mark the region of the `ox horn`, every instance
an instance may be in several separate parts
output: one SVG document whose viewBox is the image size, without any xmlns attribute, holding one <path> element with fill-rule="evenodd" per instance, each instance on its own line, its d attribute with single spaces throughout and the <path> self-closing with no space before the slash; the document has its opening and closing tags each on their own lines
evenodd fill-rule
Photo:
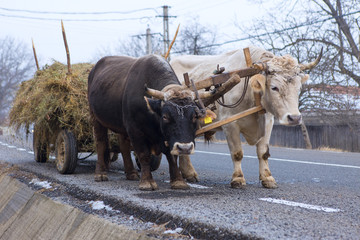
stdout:
<svg viewBox="0 0 360 240">
<path fill-rule="evenodd" d="M 323 47 L 322 47 L 319 55 L 316 59 L 315 61 L 309 63 L 301 64 L 300 63 L 300 67 L 301 71 L 308 70 L 309 70 L 315 67 L 320 61 L 322 57 L 323 51 Z"/>
<path fill-rule="evenodd" d="M 213 93 L 209 91 L 205 91 L 207 92 L 202 92 L 198 93 L 199 95 L 199 99 L 204 99 L 209 98 L 213 96 Z"/>
<path fill-rule="evenodd" d="M 145 85 L 145 92 L 152 97 L 162 100 L 166 99 L 165 98 L 165 94 L 161 91 L 149 88 Z"/>
</svg>

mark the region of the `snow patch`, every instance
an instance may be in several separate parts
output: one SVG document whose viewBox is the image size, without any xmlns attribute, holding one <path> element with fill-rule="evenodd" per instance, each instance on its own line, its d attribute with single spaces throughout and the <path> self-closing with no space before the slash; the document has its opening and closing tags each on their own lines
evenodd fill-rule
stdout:
<svg viewBox="0 0 360 240">
<path fill-rule="evenodd" d="M 178 234 L 182 232 L 183 230 L 183 228 L 177 228 L 174 230 L 167 230 L 163 233 L 166 234 Z"/>
<path fill-rule="evenodd" d="M 104 209 L 108 211 L 112 211 L 113 210 L 112 207 L 108 206 L 109 205 L 105 205 L 103 201 L 91 201 L 90 200 L 89 205 L 91 205 L 92 209 L 95 210 L 100 210 Z"/>
<path fill-rule="evenodd" d="M 209 187 L 197 184 L 187 183 L 190 187 L 200 189 L 208 189 L 212 187 Z M 170 183 L 170 181 L 168 180 L 163 181 L 166 183 Z"/>
<path fill-rule="evenodd" d="M 30 184 L 35 184 L 33 185 L 38 186 L 46 189 L 50 189 L 52 188 L 51 183 L 50 183 L 47 181 L 41 181 L 38 179 L 32 179 L 30 182 Z"/>
</svg>

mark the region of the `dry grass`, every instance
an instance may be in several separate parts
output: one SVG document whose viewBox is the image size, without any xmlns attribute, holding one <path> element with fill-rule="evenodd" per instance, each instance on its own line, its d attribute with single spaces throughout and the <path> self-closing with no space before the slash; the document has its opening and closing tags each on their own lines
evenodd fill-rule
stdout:
<svg viewBox="0 0 360 240">
<path fill-rule="evenodd" d="M 87 142 L 87 139 L 92 138 L 92 130 L 91 128 L 87 97 L 87 81 L 88 75 L 93 65 L 85 63 L 72 65 L 72 75 L 67 76 L 67 66 L 55 61 L 51 66 L 46 66 L 43 70 L 37 71 L 34 77 L 27 81 L 22 82 L 18 91 L 9 115 L 10 119 L 10 125 L 18 129 L 23 126 L 28 132 L 30 127 L 33 123 L 36 127 L 36 133 L 43 142 L 51 143 L 51 136 L 60 129 L 65 128 L 70 129 L 78 140 Z"/>
<path fill-rule="evenodd" d="M 322 151 L 326 151 L 341 152 L 347 152 L 344 150 L 335 148 L 331 148 L 326 146 L 322 146 L 316 149 Z"/>
</svg>

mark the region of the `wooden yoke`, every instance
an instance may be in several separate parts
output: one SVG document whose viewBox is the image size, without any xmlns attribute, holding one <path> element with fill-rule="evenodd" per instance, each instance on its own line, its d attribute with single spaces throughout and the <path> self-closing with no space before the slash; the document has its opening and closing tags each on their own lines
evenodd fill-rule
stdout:
<svg viewBox="0 0 360 240">
<path fill-rule="evenodd" d="M 232 74 L 237 74 L 240 78 L 245 77 L 249 77 L 259 73 L 263 70 L 262 66 L 258 64 L 253 64 L 250 56 L 250 52 L 248 48 L 244 48 L 244 52 L 247 68 L 212 76 L 202 81 L 198 82 L 197 88 L 200 89 L 210 86 L 216 83 L 224 83 L 228 79 L 229 79 Z M 261 97 L 260 93 L 254 93 L 255 101 L 255 106 L 247 110 L 243 111 L 225 119 L 220 120 L 211 124 L 205 126 L 201 128 L 196 131 L 196 136 L 199 136 L 203 134 L 208 131 L 215 129 L 231 122 L 255 113 L 265 113 L 264 109 L 261 105 Z M 188 75 L 184 73 L 185 82 L 187 78 L 188 80 Z"/>
</svg>

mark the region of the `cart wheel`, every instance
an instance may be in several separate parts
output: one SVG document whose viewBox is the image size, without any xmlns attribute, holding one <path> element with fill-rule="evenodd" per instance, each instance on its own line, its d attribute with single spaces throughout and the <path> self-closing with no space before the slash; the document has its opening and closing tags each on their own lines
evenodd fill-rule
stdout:
<svg viewBox="0 0 360 240">
<path fill-rule="evenodd" d="M 158 154 L 160 155 L 151 155 L 151 157 L 150 170 L 153 171 L 157 170 L 159 167 L 161 162 L 162 154 Z M 141 166 L 139 161 L 138 158 L 134 152 L 135 158 L 135 160 L 137 165 L 139 169 L 140 170 L 141 170 Z"/>
<path fill-rule="evenodd" d="M 57 137 L 55 145 L 56 167 L 59 173 L 64 174 L 70 174 L 74 172 L 77 165 L 77 145 L 75 137 L 73 133 L 72 132 L 65 129 L 60 131 Z"/>
<path fill-rule="evenodd" d="M 35 133 L 34 132 L 33 139 L 33 143 L 34 157 L 36 162 L 40 162 L 42 163 L 46 162 L 49 158 L 49 153 L 48 144 L 46 143 L 42 143 L 40 139 L 37 137 Z"/>
</svg>

